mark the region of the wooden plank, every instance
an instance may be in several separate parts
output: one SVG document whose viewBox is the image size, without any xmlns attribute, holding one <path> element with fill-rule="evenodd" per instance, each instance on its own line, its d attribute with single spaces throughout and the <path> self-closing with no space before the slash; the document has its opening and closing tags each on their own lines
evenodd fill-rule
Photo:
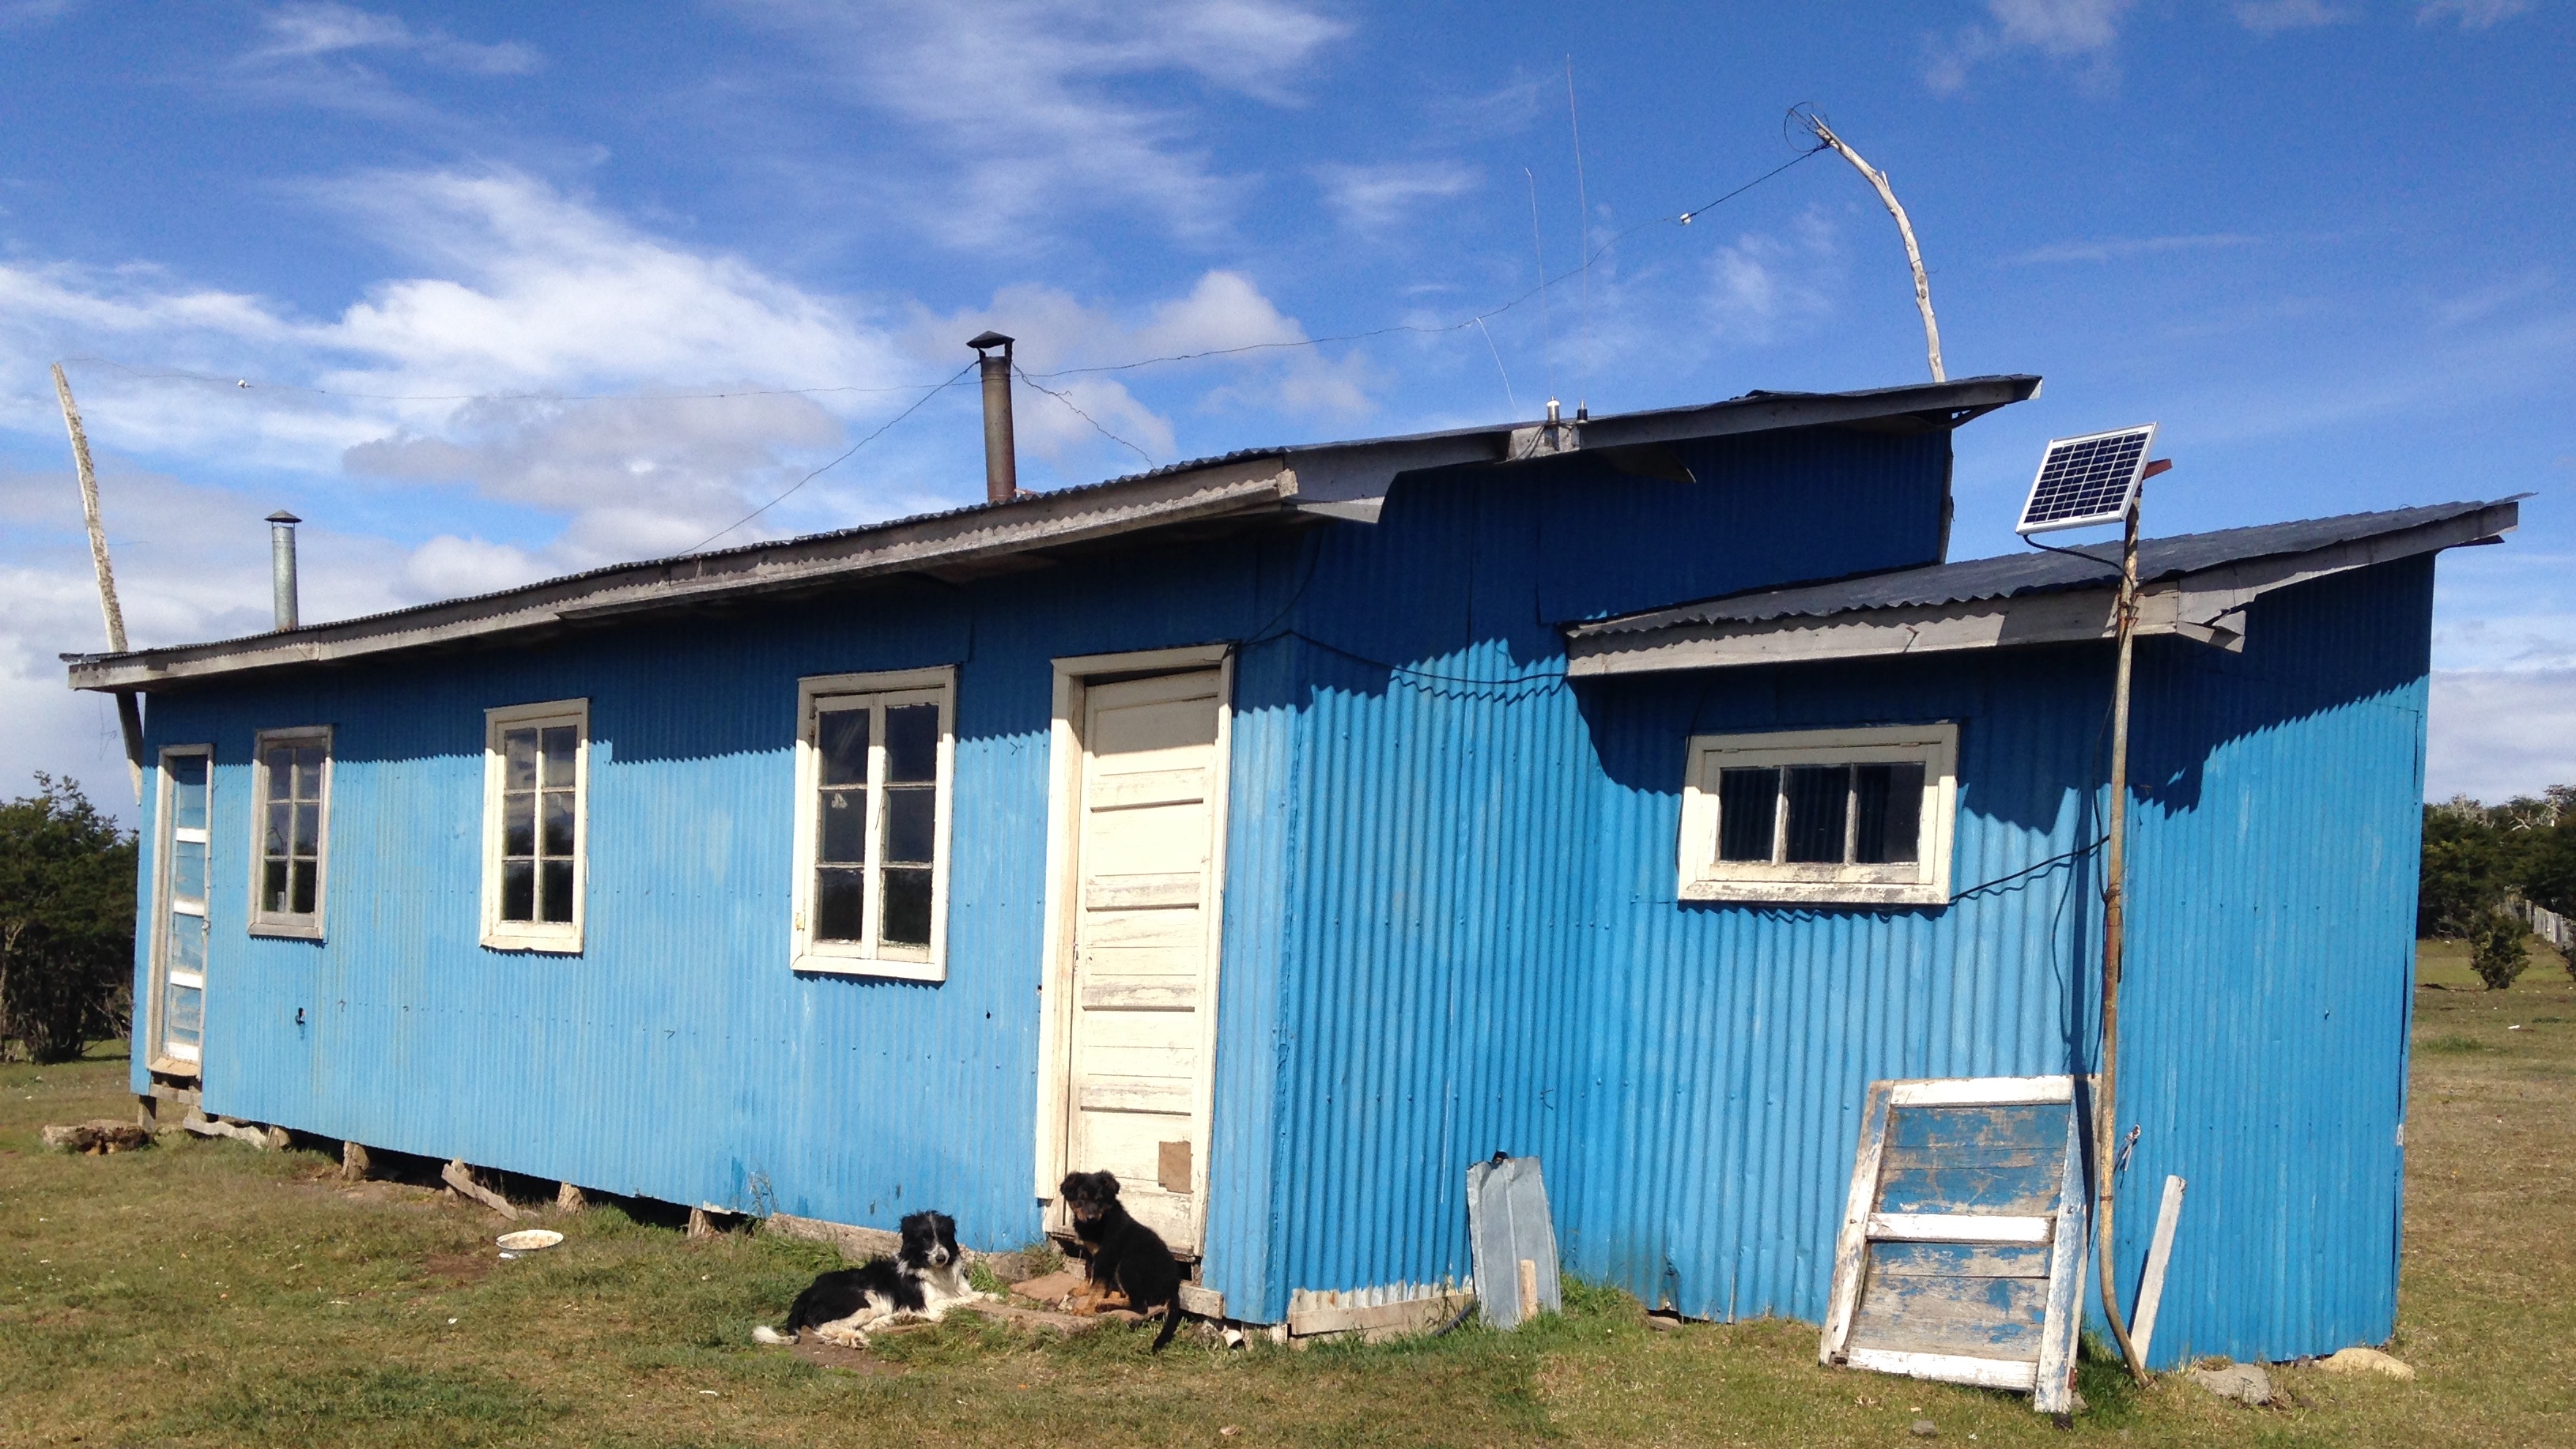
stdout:
<svg viewBox="0 0 2576 1449">
<path fill-rule="evenodd" d="M 442 1170 L 442 1180 L 455 1192 L 496 1212 L 506 1220 L 514 1220 L 521 1214 L 505 1197 L 482 1184 L 473 1171 L 461 1158 L 449 1161 Z"/>
<path fill-rule="evenodd" d="M 1225 1316 L 1225 1300 L 1222 1293 L 1193 1283 L 1183 1283 L 1179 1289 L 1180 1304 L 1184 1311 L 1212 1320 L 1223 1320 Z"/>
<path fill-rule="evenodd" d="M 1199 906 L 1205 891 L 1206 879 L 1203 869 L 1190 871 L 1090 877 L 1084 884 L 1083 905 L 1089 911 L 1161 909 Z"/>
<path fill-rule="evenodd" d="M 1187 1117 L 1193 1101 L 1192 1081 L 1188 1078 L 1125 1078 L 1086 1076 L 1077 1087 L 1078 1106 L 1085 1111 L 1146 1112 Z"/>
<path fill-rule="evenodd" d="M 1872 1282 L 1892 1276 L 1923 1276 L 1969 1278 L 2012 1277 L 2045 1281 L 2049 1276 L 2052 1251 L 2051 1245 L 1889 1241 L 1871 1244 L 1868 1272 Z"/>
<path fill-rule="evenodd" d="M 1387 1304 L 1354 1307 L 1332 1306 L 1291 1307 L 1288 1330 L 1295 1337 L 1357 1332 L 1374 1342 L 1382 1338 L 1429 1331 L 1445 1324 L 1472 1301 L 1472 1295 L 1460 1292 L 1414 1298 Z"/>
<path fill-rule="evenodd" d="M 1167 805 L 1195 805 L 1207 801 L 1209 770 L 1203 766 L 1171 770 L 1100 774 L 1094 777 L 1088 793 L 1088 807 L 1096 811 Z"/>
<path fill-rule="evenodd" d="M 2032 1388 L 2036 1369 L 2032 1363 L 1996 1360 L 1962 1355 L 1947 1355 L 1880 1350 L 1854 1350 L 1849 1357 L 1850 1367 L 1918 1378 L 2027 1392 Z"/>
<path fill-rule="evenodd" d="M 2159 1212 L 2133 1316 L 2130 1339 L 2142 1366 L 2148 1359 L 2186 1186 L 2183 1177 L 2170 1175 L 2165 1180 Z"/>
<path fill-rule="evenodd" d="M 1830 1365 L 1838 1360 L 1863 1285 L 1870 1214 L 1876 1199 L 1878 1174 L 1890 1104 L 1892 1083 L 1874 1082 L 1869 1089 L 1856 1142 L 1855 1163 L 1843 1223 L 1837 1239 L 1834 1273 L 1825 1325 L 1820 1336 L 1819 1361 Z"/>
<path fill-rule="evenodd" d="M 2034 1381 L 2033 1411 L 2053 1415 L 2072 1411 L 2073 1377 L 2082 1318 L 2082 1292 L 2088 1253 L 2089 1202 L 2084 1161 L 2084 1114 L 2070 1105 L 2065 1130 L 2065 1145 L 2056 1233 L 2052 1246 L 2049 1294 L 2043 1328 L 2043 1342 Z"/>
<path fill-rule="evenodd" d="M 2064 1104 L 1979 1103 L 1931 1106 L 1896 1104 L 1888 1129 L 1888 1148 L 1897 1160 L 1923 1160 L 1925 1154 L 1939 1154 L 1934 1160 L 1950 1161 L 2012 1154 L 2054 1157 L 2062 1135 Z"/>
<path fill-rule="evenodd" d="M 1895 1214 L 1873 1213 L 1868 1219 L 1868 1236 L 1873 1240 L 2008 1244 L 2039 1244 L 2049 1242 L 2056 1219 L 2046 1216 L 1951 1214 Z"/>
<path fill-rule="evenodd" d="M 1997 1105 L 2015 1103 L 2072 1103 L 2073 1094 L 2072 1078 L 2065 1075 L 2009 1078 L 1931 1079 L 1892 1082 L 1891 1105 L 1905 1106 Z"/>
<path fill-rule="evenodd" d="M 1197 1008 L 1201 994 L 1197 977 L 1111 978 L 1085 972 L 1080 988 L 1080 1007 L 1089 1010 L 1186 1011 Z"/>
<path fill-rule="evenodd" d="M 2022 1277 L 1873 1276 L 1857 1310 L 1845 1345 L 1848 1353 L 1862 1349 L 1964 1355 L 2036 1363 L 2041 1354 L 2048 1283 L 2045 1279 Z"/>
</svg>

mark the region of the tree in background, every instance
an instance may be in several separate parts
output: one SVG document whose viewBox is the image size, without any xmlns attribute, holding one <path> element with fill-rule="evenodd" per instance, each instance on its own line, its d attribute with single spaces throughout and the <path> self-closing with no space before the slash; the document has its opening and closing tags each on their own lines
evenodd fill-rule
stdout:
<svg viewBox="0 0 2576 1449">
<path fill-rule="evenodd" d="M 2425 807 L 2418 907 L 2418 938 L 2460 938 L 2467 935 L 2481 916 L 2498 907 L 2510 889 L 2510 859 L 2506 844 L 2487 807 L 2460 795 L 2447 802 Z"/>
<path fill-rule="evenodd" d="M 138 850 L 134 838 L 95 809 L 75 782 L 36 774 L 36 793 L 0 805 L 0 1060 L 19 1055 L 43 1064 L 75 1059 L 91 1039 L 121 1033 L 131 992 Z"/>
<path fill-rule="evenodd" d="M 2521 918 L 2501 909 L 2483 912 L 2469 932 L 2472 969 L 2489 990 L 2508 989 L 2528 967 L 2530 928 Z"/>
<path fill-rule="evenodd" d="M 2516 899 L 2576 918 L 2576 786 L 2556 785 L 2537 797 L 2522 796 L 2492 807 L 2462 795 L 2425 809 L 2419 900 L 2418 936 L 2463 939 L 2471 946 L 2473 970 L 2494 989 L 2508 985 L 2527 967 L 2530 928 L 2515 912 Z M 2571 977 L 2576 977 L 2576 954 L 2561 953 Z"/>
</svg>

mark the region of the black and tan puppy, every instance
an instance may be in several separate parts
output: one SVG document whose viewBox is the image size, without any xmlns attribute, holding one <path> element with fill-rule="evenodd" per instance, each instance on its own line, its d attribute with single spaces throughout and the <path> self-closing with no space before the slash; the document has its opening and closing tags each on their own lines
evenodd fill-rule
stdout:
<svg viewBox="0 0 2576 1449">
<path fill-rule="evenodd" d="M 1162 1306 L 1165 1318 L 1151 1350 L 1158 1353 L 1173 1337 L 1182 1314 L 1179 1302 L 1180 1269 L 1168 1247 L 1156 1233 L 1132 1217 L 1119 1200 L 1120 1184 L 1111 1172 L 1069 1173 L 1059 1186 L 1085 1251 L 1089 1298 L 1095 1306 L 1105 1295 L 1116 1294 L 1139 1313 Z"/>
</svg>

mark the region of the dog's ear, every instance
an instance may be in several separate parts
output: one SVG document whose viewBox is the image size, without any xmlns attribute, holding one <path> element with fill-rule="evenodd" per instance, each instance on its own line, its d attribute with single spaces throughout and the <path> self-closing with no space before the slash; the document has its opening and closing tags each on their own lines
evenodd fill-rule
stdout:
<svg viewBox="0 0 2576 1449">
<path fill-rule="evenodd" d="M 1085 1174 L 1078 1172 L 1069 1172 L 1059 1184 L 1059 1197 L 1070 1198 L 1078 1196 L 1084 1187 Z"/>
<path fill-rule="evenodd" d="M 1119 1196 L 1120 1184 L 1114 1175 L 1105 1169 L 1092 1174 L 1103 1196 L 1114 1200 Z"/>
</svg>

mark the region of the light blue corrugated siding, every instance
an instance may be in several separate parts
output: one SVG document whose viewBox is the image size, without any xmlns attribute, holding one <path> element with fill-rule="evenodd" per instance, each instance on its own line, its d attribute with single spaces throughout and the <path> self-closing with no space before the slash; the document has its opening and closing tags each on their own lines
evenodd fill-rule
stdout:
<svg viewBox="0 0 2576 1449">
<path fill-rule="evenodd" d="M 1498 1149 L 1545 1158 L 1570 1268 L 1706 1316 L 1819 1313 L 1863 1085 L 1875 1077 L 2068 1071 L 2088 1035 L 2099 907 L 2090 859 L 2045 865 L 2095 836 L 2107 652 L 2065 649 L 1568 686 L 1553 618 L 1922 561 L 1938 540 L 1948 441 L 1819 432 L 1694 450 L 1701 485 L 1648 484 L 1579 460 L 1409 479 L 1379 524 L 1202 544 L 953 589 L 892 589 L 706 621 L 606 629 L 511 653 L 455 656 L 156 699 L 153 740 L 216 743 L 218 872 L 244 883 L 251 731 L 325 721 L 338 726 L 329 944 L 247 939 L 247 884 L 216 893 L 207 1086 L 210 1109 L 630 1193 L 879 1224 L 934 1202 L 985 1247 L 1030 1237 L 1049 658 L 1235 638 L 1239 651 L 1207 1275 L 1239 1317 L 1277 1320 L 1291 1293 L 1465 1277 L 1464 1167 Z M 2195 1180 L 2162 1341 L 2168 1352 L 2296 1352 L 2383 1333 L 2393 1285 L 2396 1168 L 2429 566 L 2404 565 L 2264 602 L 2242 658 L 2154 640 L 2141 656 L 2138 935 L 2129 996 L 2131 1103 L 2147 1126 L 2120 1233 L 2130 1280 L 2164 1170 Z M 1683 738 L 1693 731 L 1958 718 L 1964 776 L 1954 880 L 1997 883 L 1936 912 L 1792 912 L 1675 903 L 1672 876 Z M 961 664 L 949 980 L 942 986 L 795 976 L 785 969 L 794 680 L 811 673 Z M 580 957 L 486 953 L 474 941 L 483 707 L 575 695 L 592 700 L 591 943 Z"/>
</svg>

